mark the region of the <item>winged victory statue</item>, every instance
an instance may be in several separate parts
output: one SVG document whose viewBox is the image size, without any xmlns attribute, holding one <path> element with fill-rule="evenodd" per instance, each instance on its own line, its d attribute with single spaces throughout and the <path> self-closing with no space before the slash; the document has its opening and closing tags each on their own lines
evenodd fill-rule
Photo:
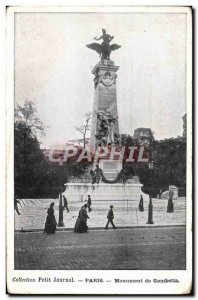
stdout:
<svg viewBox="0 0 198 300">
<path fill-rule="evenodd" d="M 100 56 L 103 59 L 108 59 L 109 61 L 111 52 L 112 51 L 119 49 L 122 46 L 115 44 L 110 45 L 110 43 L 114 37 L 107 34 L 105 29 L 102 29 L 102 35 L 98 38 L 96 37 L 93 39 L 97 40 L 97 41 L 102 39 L 104 41 L 100 44 L 98 43 L 94 43 L 86 45 L 89 48 L 96 51 Z"/>
</svg>

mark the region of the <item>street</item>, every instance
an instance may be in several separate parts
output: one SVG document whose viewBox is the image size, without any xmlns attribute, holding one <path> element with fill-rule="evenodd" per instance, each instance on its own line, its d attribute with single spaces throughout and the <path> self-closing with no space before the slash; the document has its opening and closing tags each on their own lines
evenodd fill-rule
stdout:
<svg viewBox="0 0 198 300">
<path fill-rule="evenodd" d="M 75 233 L 72 231 L 60 231 L 50 235 L 46 235 L 41 232 L 15 232 L 15 269 L 20 270 L 113 270 L 181 270 L 185 269 L 186 259 L 185 226 L 177 227 L 165 227 L 118 229 L 114 230 L 110 229 L 106 230 L 91 230 L 86 233 Z"/>
</svg>

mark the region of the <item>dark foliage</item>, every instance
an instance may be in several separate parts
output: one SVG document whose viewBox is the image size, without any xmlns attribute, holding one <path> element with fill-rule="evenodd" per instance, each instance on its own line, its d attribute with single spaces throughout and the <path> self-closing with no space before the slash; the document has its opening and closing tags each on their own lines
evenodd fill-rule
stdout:
<svg viewBox="0 0 198 300">
<path fill-rule="evenodd" d="M 120 135 L 121 145 L 124 146 L 131 146 L 135 145 L 135 141 L 133 140 L 132 136 L 131 136 L 128 134 L 122 134 Z"/>
<path fill-rule="evenodd" d="M 60 192 L 64 190 L 64 185 L 67 181 L 68 176 L 72 174 L 76 176 L 80 175 L 83 171 L 82 166 L 73 165 L 69 162 L 63 164 L 63 166 L 45 159 L 36 135 L 43 133 L 44 128 L 37 116 L 36 108 L 32 102 L 28 102 L 26 101 L 24 106 L 17 106 L 15 113 L 14 143 L 14 169 L 15 195 L 19 198 L 57 198 Z"/>
<path fill-rule="evenodd" d="M 154 197 L 158 195 L 161 189 L 162 192 L 168 190 L 169 185 L 176 185 L 179 189 L 179 196 L 185 196 L 186 192 L 186 139 L 181 137 L 177 138 L 171 138 L 153 142 L 150 147 L 149 152 L 150 161 L 154 161 L 154 169 L 150 170 L 148 164 L 138 163 L 131 163 L 131 167 L 126 165 L 125 168 L 128 168 L 128 172 L 136 175 L 140 177 L 140 182 L 144 185 L 142 191 Z M 123 146 L 132 146 L 136 144 L 136 140 L 133 140 L 132 136 L 125 134 L 121 134 L 121 142 Z"/>
<path fill-rule="evenodd" d="M 138 173 L 140 180 L 144 185 L 143 191 L 154 196 L 158 195 L 160 191 L 168 190 L 169 185 L 174 185 L 179 188 L 179 196 L 185 196 L 186 190 L 186 140 L 183 138 L 173 138 L 169 139 L 165 139 L 160 141 L 156 141 L 153 155 L 154 163 L 154 170 L 149 170 L 148 166 L 144 166 L 143 168 L 139 168 Z"/>
<path fill-rule="evenodd" d="M 61 190 L 63 192 L 65 187 L 64 185 L 67 181 L 70 175 L 77 176 L 81 175 L 84 171 L 83 166 L 75 164 L 71 162 L 63 163 L 63 166 L 61 166 L 57 163 L 52 162 L 48 160 L 44 157 L 43 152 L 40 150 L 39 143 L 36 137 L 31 135 L 31 129 L 24 127 L 24 124 L 20 123 L 15 124 L 14 145 L 14 167 L 15 189 L 15 193 L 18 198 L 57 198 Z"/>
<path fill-rule="evenodd" d="M 39 143 L 36 137 L 32 135 L 31 129 L 23 124 L 19 122 L 15 124 L 14 137 L 14 169 L 15 189 L 15 193 L 18 198 L 24 198 L 47 197 L 56 197 L 60 191 L 60 185 L 61 183 L 59 179 L 62 172 L 65 173 L 64 170 L 62 171 L 59 166 L 53 164 L 48 161 L 46 161 L 41 150 L 40 151 Z M 62 177 L 66 177 L 64 173 Z"/>
</svg>

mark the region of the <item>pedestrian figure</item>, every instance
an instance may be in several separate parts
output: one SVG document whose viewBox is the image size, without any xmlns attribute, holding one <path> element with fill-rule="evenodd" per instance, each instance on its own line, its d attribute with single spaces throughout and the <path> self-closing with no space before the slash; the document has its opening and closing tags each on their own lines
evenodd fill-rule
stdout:
<svg viewBox="0 0 198 300">
<path fill-rule="evenodd" d="M 90 170 L 90 174 L 92 179 L 92 184 L 95 184 L 96 182 L 96 175 L 94 171 L 92 170 Z"/>
<path fill-rule="evenodd" d="M 88 228 L 87 224 L 87 220 L 89 217 L 87 213 L 87 204 L 83 205 L 85 206 L 82 206 L 79 212 L 79 214 L 75 224 L 74 232 L 82 233 L 87 232 Z"/>
<path fill-rule="evenodd" d="M 64 207 L 65 208 L 67 209 L 67 212 L 69 212 L 68 206 L 68 202 L 66 197 L 63 195 Z"/>
<path fill-rule="evenodd" d="M 170 196 L 168 202 L 167 209 L 167 213 L 171 213 L 174 212 L 174 205 L 172 200 L 172 196 Z"/>
<path fill-rule="evenodd" d="M 18 209 L 18 205 L 19 203 L 22 208 L 22 206 L 20 202 L 20 201 L 15 198 L 14 199 L 14 208 L 19 216 L 20 215 L 21 215 Z"/>
<path fill-rule="evenodd" d="M 102 169 L 98 167 L 100 166 L 96 165 L 96 168 L 94 172 L 96 177 L 96 182 L 98 185 L 103 174 Z"/>
<path fill-rule="evenodd" d="M 144 211 L 143 198 L 141 194 L 139 204 L 139 211 Z"/>
<path fill-rule="evenodd" d="M 114 216 L 113 209 L 113 205 L 110 205 L 110 208 L 108 212 L 107 219 L 108 219 L 105 229 L 108 229 L 109 221 L 115 230 L 116 228 L 113 222 Z"/>
<path fill-rule="evenodd" d="M 91 199 L 90 195 L 88 195 L 87 205 L 88 209 L 88 212 L 91 212 L 92 211 L 91 206 Z"/>
<path fill-rule="evenodd" d="M 44 233 L 50 234 L 54 234 L 56 230 L 57 223 L 54 215 L 54 203 L 53 201 L 50 205 L 50 206 L 47 211 L 47 215 L 45 224 Z"/>
</svg>

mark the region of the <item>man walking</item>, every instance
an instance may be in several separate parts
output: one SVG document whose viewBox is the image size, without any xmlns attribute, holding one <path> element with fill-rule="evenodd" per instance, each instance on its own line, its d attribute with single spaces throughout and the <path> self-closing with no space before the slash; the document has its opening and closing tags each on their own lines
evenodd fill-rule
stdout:
<svg viewBox="0 0 198 300">
<path fill-rule="evenodd" d="M 20 214 L 20 213 L 18 209 L 18 205 L 19 203 L 22 208 L 22 206 L 20 202 L 20 201 L 15 198 L 14 199 L 14 208 L 19 216 Z"/>
<path fill-rule="evenodd" d="M 110 208 L 108 212 L 107 219 L 108 219 L 105 229 L 108 229 L 109 221 L 115 230 L 116 228 L 113 222 L 114 216 L 113 209 L 113 205 L 110 205 Z"/>
<path fill-rule="evenodd" d="M 92 211 L 91 206 L 91 199 L 90 195 L 88 195 L 87 205 L 88 209 L 88 212 L 91 212 Z"/>
<path fill-rule="evenodd" d="M 69 212 L 68 206 L 68 202 L 66 197 L 63 195 L 64 207 L 65 208 L 67 209 L 67 212 Z"/>
</svg>

